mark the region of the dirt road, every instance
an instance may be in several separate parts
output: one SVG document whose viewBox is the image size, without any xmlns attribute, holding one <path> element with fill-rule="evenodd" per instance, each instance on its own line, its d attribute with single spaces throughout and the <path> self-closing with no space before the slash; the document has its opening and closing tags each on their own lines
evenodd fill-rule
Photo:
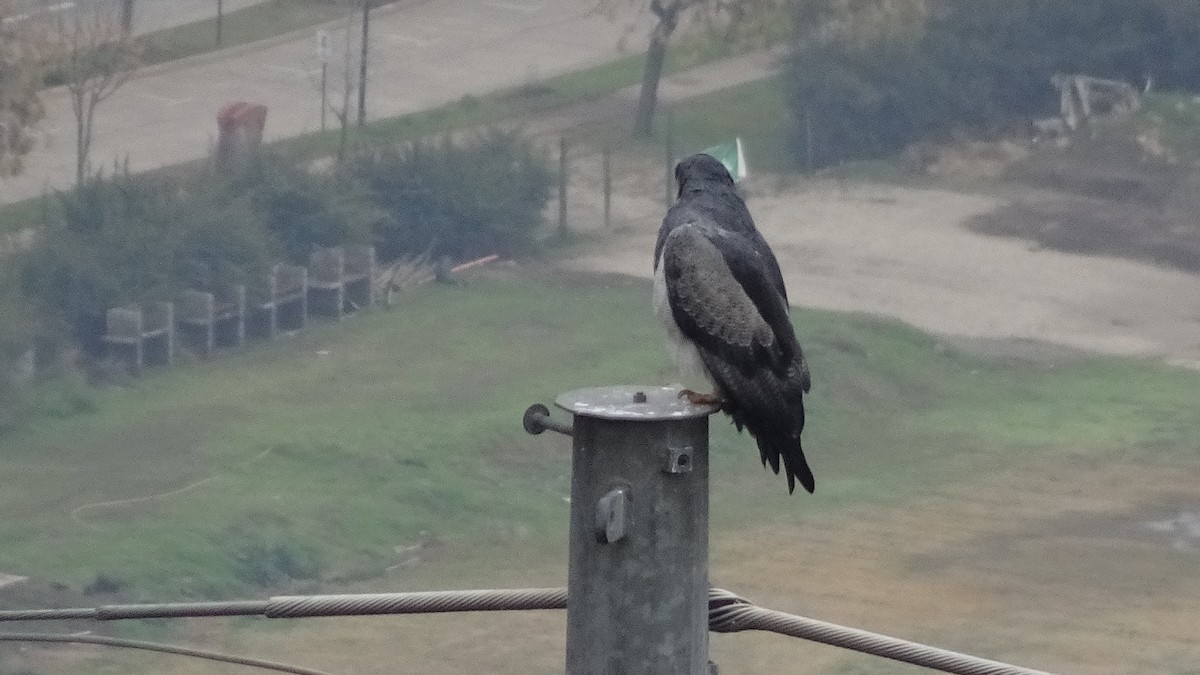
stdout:
<svg viewBox="0 0 1200 675">
<path fill-rule="evenodd" d="M 777 252 L 794 305 L 888 315 L 935 333 L 974 339 L 998 340 L 1037 353 L 1047 344 L 1113 354 L 1159 357 L 1189 367 L 1200 367 L 1200 276 L 1127 259 L 1072 254 L 1046 249 L 1031 241 L 978 234 L 963 224 L 1003 207 L 1007 200 L 989 195 L 824 180 L 786 183 L 760 175 L 751 187 L 750 207 L 761 230 Z M 566 263 L 573 268 L 648 276 L 654 237 L 663 211 L 661 177 L 658 186 L 629 184 L 613 205 L 623 225 L 597 245 Z M 588 222 L 594 203 L 574 204 L 581 222 Z"/>
</svg>

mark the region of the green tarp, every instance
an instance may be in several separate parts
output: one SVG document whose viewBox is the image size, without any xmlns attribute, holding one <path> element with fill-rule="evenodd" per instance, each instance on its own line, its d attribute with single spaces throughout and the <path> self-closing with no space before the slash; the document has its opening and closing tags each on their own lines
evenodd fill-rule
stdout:
<svg viewBox="0 0 1200 675">
<path fill-rule="evenodd" d="M 748 174 L 741 140 L 739 136 L 732 141 L 707 148 L 703 152 L 712 156 L 722 163 L 727 168 L 736 183 L 742 181 Z"/>
</svg>

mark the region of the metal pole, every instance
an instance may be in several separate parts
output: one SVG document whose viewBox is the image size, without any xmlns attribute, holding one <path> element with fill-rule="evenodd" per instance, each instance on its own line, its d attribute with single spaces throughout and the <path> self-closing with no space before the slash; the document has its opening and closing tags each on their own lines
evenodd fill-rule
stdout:
<svg viewBox="0 0 1200 675">
<path fill-rule="evenodd" d="M 678 397 L 678 389 L 662 387 L 617 387 L 579 390 L 562 394 L 555 403 L 573 414 L 573 434 L 566 671 L 570 675 L 614 675 L 626 673 L 708 675 L 708 416 L 718 409 L 712 406 L 695 406 Z"/>
<path fill-rule="evenodd" d="M 564 237 L 567 233 L 567 184 L 568 180 L 567 149 L 567 142 L 565 137 L 560 137 L 559 151 L 558 220 L 559 233 Z"/>
<path fill-rule="evenodd" d="M 370 0 L 363 0 L 360 64 L 358 98 L 357 124 L 361 127 L 365 124 L 366 116 L 367 65 L 368 59 L 369 13 L 371 4 Z"/>
<path fill-rule="evenodd" d="M 665 128 L 664 137 L 665 192 L 665 205 L 669 208 L 672 204 L 675 198 L 674 191 L 674 178 L 673 171 L 674 165 L 673 134 L 673 117 L 670 109 L 664 109 L 664 124 Z"/>
<path fill-rule="evenodd" d="M 320 123 L 320 129 L 323 133 L 326 129 L 327 103 L 327 69 L 328 63 L 322 60 L 321 67 L 321 100 Z"/>
<path fill-rule="evenodd" d="M 222 0 L 217 0 L 216 31 L 216 45 L 219 47 L 222 43 L 223 6 Z"/>
<path fill-rule="evenodd" d="M 805 107 L 805 153 L 806 161 L 805 166 L 806 172 L 811 173 L 814 171 L 814 146 L 813 110 L 811 103 Z"/>
<path fill-rule="evenodd" d="M 604 224 L 606 229 L 611 228 L 611 199 L 612 191 L 611 168 L 611 149 L 605 148 L 602 153 L 603 175 L 603 191 L 604 199 L 603 203 L 604 217 Z"/>
</svg>

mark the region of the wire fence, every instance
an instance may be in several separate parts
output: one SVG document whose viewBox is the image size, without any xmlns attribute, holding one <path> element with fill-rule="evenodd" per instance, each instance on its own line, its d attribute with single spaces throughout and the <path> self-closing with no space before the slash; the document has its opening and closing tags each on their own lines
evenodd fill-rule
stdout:
<svg viewBox="0 0 1200 675">
<path fill-rule="evenodd" d="M 0 622 L 78 619 L 105 621 L 135 619 L 234 616 L 257 616 L 286 619 L 324 617 L 457 612 L 559 610 L 567 608 L 568 597 L 566 588 L 534 588 L 526 589 L 494 589 L 334 595 L 278 596 L 263 601 L 243 601 L 107 605 L 91 608 L 0 610 Z M 962 675 L 1048 675 L 1047 673 L 858 629 L 764 608 L 725 590 L 710 589 L 708 605 L 709 631 L 725 633 L 753 630 L 778 633 L 950 673 Z M 209 659 L 285 672 L 323 675 L 319 671 L 200 650 L 98 636 L 27 633 L 0 633 L 0 641 L 75 642 L 150 650 Z"/>
</svg>

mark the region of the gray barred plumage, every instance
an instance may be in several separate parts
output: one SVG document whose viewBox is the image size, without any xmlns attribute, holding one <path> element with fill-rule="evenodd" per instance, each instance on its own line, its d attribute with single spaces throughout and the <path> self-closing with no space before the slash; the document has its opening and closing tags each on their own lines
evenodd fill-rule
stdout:
<svg viewBox="0 0 1200 675">
<path fill-rule="evenodd" d="M 816 484 L 802 449 L 801 436 L 805 422 L 803 397 L 812 387 L 808 366 L 791 324 L 786 288 L 775 256 L 759 232 L 727 169 L 710 155 L 700 154 L 683 159 L 674 169 L 679 186 L 678 199 L 669 210 L 660 229 L 654 256 L 654 311 L 666 327 L 676 362 L 685 376 L 698 374 L 706 377 L 739 431 L 744 428 L 756 439 L 762 462 L 778 474 L 782 464 L 791 493 L 797 481 L 811 494 Z"/>
</svg>

